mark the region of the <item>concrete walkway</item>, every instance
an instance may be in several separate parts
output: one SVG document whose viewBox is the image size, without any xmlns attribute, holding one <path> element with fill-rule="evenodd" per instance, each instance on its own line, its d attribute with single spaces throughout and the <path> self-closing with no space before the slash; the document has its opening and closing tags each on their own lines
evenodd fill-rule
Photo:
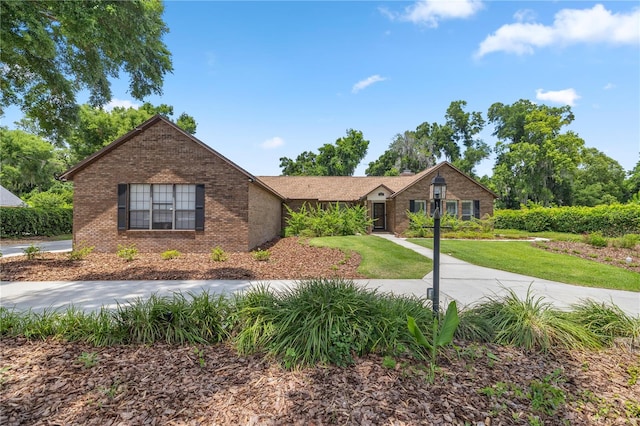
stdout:
<svg viewBox="0 0 640 426">
<path fill-rule="evenodd" d="M 166 295 L 177 291 L 184 293 L 207 290 L 213 293 L 232 293 L 243 290 L 262 282 L 276 289 L 296 285 L 294 280 L 255 281 L 243 280 L 191 280 L 169 281 L 154 280 L 150 281 L 87 281 L 65 282 L 0 282 L 0 306 L 22 310 L 37 310 L 62 308 L 71 304 L 86 310 L 97 310 L 101 307 L 112 308 L 137 298 L 148 298 L 151 294 Z M 615 304 L 632 316 L 640 316 L 640 293 L 625 291 L 580 287 L 472 265 L 441 253 L 440 298 L 443 305 L 454 299 L 461 306 L 469 306 L 488 297 L 505 295 L 508 288 L 524 299 L 529 289 L 533 295 L 538 296 L 560 308 L 565 308 L 584 299 L 588 299 Z M 356 280 L 359 284 L 386 292 L 424 297 L 428 287 L 432 287 L 432 273 L 421 279 L 386 280 Z M 432 250 L 411 243 L 390 234 L 374 234 L 432 258 Z"/>
</svg>

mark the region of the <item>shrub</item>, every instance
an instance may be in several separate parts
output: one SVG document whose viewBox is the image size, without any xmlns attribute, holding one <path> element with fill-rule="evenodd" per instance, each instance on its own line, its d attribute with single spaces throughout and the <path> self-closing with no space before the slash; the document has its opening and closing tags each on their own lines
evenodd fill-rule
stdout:
<svg viewBox="0 0 640 426">
<path fill-rule="evenodd" d="M 640 317 L 632 317 L 623 312 L 619 307 L 612 304 L 601 303 L 591 300 L 585 300 L 580 303 L 573 305 L 569 315 L 572 320 L 581 324 L 593 333 L 599 337 L 604 344 L 611 344 L 615 338 L 621 337 L 626 338 L 631 338 L 633 342 L 637 341 L 640 337 Z"/>
<path fill-rule="evenodd" d="M 72 209 L 66 208 L 50 208 L 46 209 L 38 208 L 30 208 L 0 207 L 0 237 L 49 236 L 67 234 L 72 232 L 72 224 L 73 214 Z"/>
<path fill-rule="evenodd" d="M 123 259 L 127 261 L 133 261 L 139 252 L 135 245 L 132 244 L 128 246 L 122 245 L 118 245 L 118 249 L 116 253 L 118 257 Z"/>
<path fill-rule="evenodd" d="M 165 251 L 161 254 L 161 258 L 164 260 L 168 260 L 180 257 L 181 253 L 177 250 L 168 250 L 166 251 Z"/>
<path fill-rule="evenodd" d="M 592 246 L 597 247 L 607 247 L 608 243 L 607 239 L 603 236 L 601 232 L 595 232 L 593 233 L 584 235 L 584 242 Z"/>
<path fill-rule="evenodd" d="M 253 250 L 252 255 L 255 260 L 262 261 L 268 261 L 270 258 L 271 254 L 269 250 L 264 250 L 258 249 L 254 251 Z"/>
<path fill-rule="evenodd" d="M 345 206 L 336 202 L 335 204 L 329 204 L 324 210 L 319 204 L 315 208 L 304 203 L 300 209 L 296 211 L 285 205 L 288 212 L 284 236 L 327 236 L 354 235 L 366 232 L 368 227 L 372 225 L 373 221 L 368 216 L 368 212 L 365 206 L 361 205 Z"/>
<path fill-rule="evenodd" d="M 76 245 L 74 244 L 72 251 L 68 255 L 69 260 L 73 261 L 77 261 L 85 259 L 89 254 L 93 252 L 95 246 L 87 246 L 82 243 Z"/>
<path fill-rule="evenodd" d="M 210 257 L 212 261 L 217 262 L 223 262 L 227 260 L 228 259 L 228 255 L 227 254 L 221 247 L 217 246 L 217 247 L 211 249 Z"/>
<path fill-rule="evenodd" d="M 26 255 L 27 259 L 32 260 L 40 256 L 42 251 L 40 247 L 33 244 L 31 244 L 31 245 L 23 250 L 24 254 Z"/>
<path fill-rule="evenodd" d="M 626 234 L 621 237 L 612 240 L 612 245 L 616 247 L 630 249 L 634 249 L 640 242 L 640 235 L 636 234 Z"/>
</svg>

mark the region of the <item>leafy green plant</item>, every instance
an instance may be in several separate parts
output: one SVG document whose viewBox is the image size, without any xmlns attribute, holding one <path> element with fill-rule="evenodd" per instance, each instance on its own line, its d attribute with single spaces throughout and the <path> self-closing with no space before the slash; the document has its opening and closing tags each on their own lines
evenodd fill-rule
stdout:
<svg viewBox="0 0 640 426">
<path fill-rule="evenodd" d="M 592 232 L 594 233 L 585 234 L 584 238 L 584 242 L 592 246 L 597 247 L 607 247 L 608 243 L 608 239 L 604 237 L 601 232 Z"/>
<path fill-rule="evenodd" d="M 329 203 L 324 207 L 318 204 L 314 207 L 305 202 L 297 212 L 285 205 L 287 212 L 286 225 L 284 233 L 285 236 L 303 236 L 307 237 L 322 236 L 355 235 L 365 233 L 369 227 L 373 225 L 373 220 L 369 216 L 367 208 L 361 204 L 351 205 L 346 205 L 338 203 Z"/>
<path fill-rule="evenodd" d="M 139 252 L 137 248 L 136 248 L 134 244 L 132 244 L 127 246 L 125 245 L 118 245 L 117 251 L 116 253 L 118 257 L 123 259 L 126 261 L 133 261 L 138 254 Z"/>
<path fill-rule="evenodd" d="M 383 368 L 384 367 L 388 369 L 395 369 L 397 362 L 393 357 L 389 356 L 385 356 L 382 361 Z"/>
<path fill-rule="evenodd" d="M 206 366 L 206 362 L 203 350 L 197 347 L 194 347 L 194 354 L 196 355 L 200 367 L 203 368 Z"/>
<path fill-rule="evenodd" d="M 407 324 L 410 334 L 414 337 L 418 344 L 427 349 L 430 353 L 432 363 L 436 363 L 438 350 L 452 342 L 454 335 L 459 323 L 459 320 L 456 303 L 457 302 L 453 301 L 449 303 L 444 319 L 440 325 L 437 318 L 432 322 L 432 340 L 428 341 L 416 323 L 415 319 L 410 316 L 407 319 Z"/>
<path fill-rule="evenodd" d="M 543 381 L 535 380 L 531 381 L 527 395 L 530 400 L 531 408 L 537 411 L 541 411 L 548 415 L 553 415 L 559 406 L 563 405 L 566 401 L 566 396 L 565 392 L 554 384 L 558 378 L 551 375 L 543 379 Z"/>
<path fill-rule="evenodd" d="M 629 374 L 629 378 L 627 382 L 628 386 L 633 386 L 638 382 L 638 378 L 640 375 L 640 364 L 638 365 L 630 365 L 627 369 L 627 373 Z"/>
<path fill-rule="evenodd" d="M 626 234 L 621 237 L 612 240 L 612 245 L 616 247 L 628 249 L 634 249 L 640 242 L 640 234 Z"/>
<path fill-rule="evenodd" d="M 83 352 L 78 356 L 77 360 L 81 363 L 82 363 L 85 368 L 89 368 L 95 366 L 98 362 L 98 357 L 96 352 Z"/>
<path fill-rule="evenodd" d="M 215 262 L 223 262 L 227 260 L 228 258 L 228 254 L 219 246 L 216 247 L 211 249 L 210 256 L 211 260 Z"/>
<path fill-rule="evenodd" d="M 161 257 L 163 260 L 167 260 L 174 259 L 180 257 L 181 253 L 177 250 L 167 250 L 162 253 L 161 252 Z"/>
<path fill-rule="evenodd" d="M 68 255 L 69 260 L 73 261 L 77 261 L 84 260 L 87 256 L 93 252 L 95 246 L 88 246 L 83 243 L 76 245 L 74 244 L 72 251 Z"/>
<path fill-rule="evenodd" d="M 266 250 L 258 249 L 254 251 L 253 250 L 252 255 L 255 260 L 262 261 L 267 261 L 270 259 L 271 253 L 269 250 Z"/>
<path fill-rule="evenodd" d="M 27 259 L 31 260 L 35 259 L 40 256 L 42 251 L 41 247 L 31 244 L 31 245 L 23 250 L 24 254 L 26 255 Z"/>
</svg>

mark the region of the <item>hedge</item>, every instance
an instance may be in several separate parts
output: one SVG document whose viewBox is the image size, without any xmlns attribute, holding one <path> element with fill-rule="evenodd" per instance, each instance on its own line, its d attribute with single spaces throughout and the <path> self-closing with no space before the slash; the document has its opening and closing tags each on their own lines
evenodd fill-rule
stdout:
<svg viewBox="0 0 640 426">
<path fill-rule="evenodd" d="M 73 211 L 71 208 L 52 208 L 44 209 L 40 208 L 0 207 L 0 237 L 48 236 L 67 234 L 72 233 Z"/>
<path fill-rule="evenodd" d="M 553 231 L 579 234 L 584 233 L 600 232 L 607 236 L 620 236 L 632 233 L 640 233 L 640 204 L 616 204 L 614 205 L 604 205 L 593 207 L 573 207 L 537 208 L 518 210 L 495 210 L 494 215 L 494 227 L 504 229 L 517 229 L 532 232 Z"/>
</svg>

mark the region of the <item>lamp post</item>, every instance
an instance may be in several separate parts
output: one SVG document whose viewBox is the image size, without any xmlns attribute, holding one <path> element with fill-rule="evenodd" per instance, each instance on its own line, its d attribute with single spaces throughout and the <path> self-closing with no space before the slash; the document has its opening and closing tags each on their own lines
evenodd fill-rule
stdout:
<svg viewBox="0 0 640 426">
<path fill-rule="evenodd" d="M 446 183 L 444 178 L 439 175 L 433 178 L 430 187 L 430 197 L 434 202 L 434 212 L 433 216 L 434 220 L 434 252 L 433 261 L 434 265 L 433 270 L 433 294 L 432 301 L 434 316 L 438 318 L 439 306 L 439 289 L 440 267 L 440 221 L 442 204 L 441 206 L 442 199 L 446 199 Z"/>
</svg>

